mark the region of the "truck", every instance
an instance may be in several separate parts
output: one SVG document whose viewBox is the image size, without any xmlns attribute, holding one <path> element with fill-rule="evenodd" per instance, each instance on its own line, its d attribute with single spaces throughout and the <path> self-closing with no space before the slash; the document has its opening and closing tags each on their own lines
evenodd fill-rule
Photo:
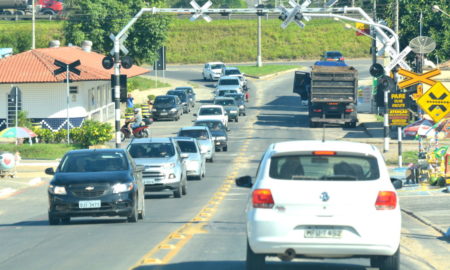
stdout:
<svg viewBox="0 0 450 270">
<path fill-rule="evenodd" d="M 341 62 L 318 61 L 312 67 L 310 72 L 300 71 L 295 71 L 293 91 L 301 96 L 302 101 L 307 101 L 308 105 L 309 127 L 320 127 L 325 123 L 342 124 L 346 127 L 352 128 L 356 127 L 357 121 L 357 99 L 358 73 L 356 69 Z"/>
<path fill-rule="evenodd" d="M 0 0 L 0 14 L 7 15 L 24 15 L 32 12 L 32 8 L 33 0 Z M 34 0 L 36 7 L 36 12 L 40 14 L 47 15 L 55 15 L 61 13 L 63 10 L 63 0 Z"/>
</svg>

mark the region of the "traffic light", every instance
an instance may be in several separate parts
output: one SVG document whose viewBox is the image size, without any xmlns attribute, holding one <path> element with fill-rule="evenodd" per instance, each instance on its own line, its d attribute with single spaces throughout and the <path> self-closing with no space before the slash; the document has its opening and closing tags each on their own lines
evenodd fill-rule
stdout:
<svg viewBox="0 0 450 270">
<path fill-rule="evenodd" d="M 396 87 L 395 86 L 395 82 L 391 77 L 384 75 L 382 75 L 382 76 L 378 78 L 377 91 L 375 99 L 378 108 L 379 107 L 383 107 L 385 106 L 384 101 L 384 92 L 387 91 L 394 92 Z"/>
<path fill-rule="evenodd" d="M 126 102 L 127 98 L 127 75 L 122 74 L 119 79 L 120 83 L 120 102 Z M 115 75 L 111 75 L 111 89 L 112 93 L 111 98 L 112 96 L 112 100 L 114 103 L 115 93 L 115 88 L 114 90 L 115 82 Z"/>
</svg>

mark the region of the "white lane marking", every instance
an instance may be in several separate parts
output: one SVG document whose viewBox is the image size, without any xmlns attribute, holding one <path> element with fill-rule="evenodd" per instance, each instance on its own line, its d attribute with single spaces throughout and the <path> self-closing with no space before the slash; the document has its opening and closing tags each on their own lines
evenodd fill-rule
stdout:
<svg viewBox="0 0 450 270">
<path fill-rule="evenodd" d="M 7 196 L 15 192 L 16 190 L 12 188 L 3 188 L 5 189 L 0 189 L 0 198 Z"/>
<path fill-rule="evenodd" d="M 28 183 L 28 185 L 33 186 L 40 184 L 42 182 L 42 178 L 38 177 L 31 179 Z"/>
</svg>

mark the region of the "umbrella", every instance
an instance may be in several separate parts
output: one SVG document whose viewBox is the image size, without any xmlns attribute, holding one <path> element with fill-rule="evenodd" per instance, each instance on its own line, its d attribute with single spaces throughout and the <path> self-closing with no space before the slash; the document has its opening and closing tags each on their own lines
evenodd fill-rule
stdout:
<svg viewBox="0 0 450 270">
<path fill-rule="evenodd" d="M 422 119 L 420 120 L 415 122 L 407 126 L 403 129 L 403 132 L 405 136 L 425 136 L 428 131 L 433 128 L 434 122 L 430 120 L 426 119 Z"/>
<path fill-rule="evenodd" d="M 27 128 L 23 127 L 10 127 L 12 128 L 7 128 L 4 130 L 0 132 L 0 138 L 29 138 L 29 140 L 31 145 L 31 138 L 37 136 L 35 133 Z"/>
</svg>

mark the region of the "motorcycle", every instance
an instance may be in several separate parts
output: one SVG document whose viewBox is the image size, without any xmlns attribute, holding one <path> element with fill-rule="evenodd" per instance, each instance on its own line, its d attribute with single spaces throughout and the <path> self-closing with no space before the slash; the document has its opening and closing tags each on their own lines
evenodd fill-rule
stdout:
<svg viewBox="0 0 450 270">
<path fill-rule="evenodd" d="M 137 138 L 148 138 L 150 135 L 149 125 L 151 125 L 154 119 L 150 118 L 144 118 L 143 120 L 143 124 L 135 128 L 133 128 L 133 136 Z M 131 121 L 126 121 L 124 125 L 122 126 L 120 130 L 121 134 L 121 141 L 123 141 L 127 138 L 130 138 L 131 136 L 128 126 L 129 125 Z"/>
</svg>

